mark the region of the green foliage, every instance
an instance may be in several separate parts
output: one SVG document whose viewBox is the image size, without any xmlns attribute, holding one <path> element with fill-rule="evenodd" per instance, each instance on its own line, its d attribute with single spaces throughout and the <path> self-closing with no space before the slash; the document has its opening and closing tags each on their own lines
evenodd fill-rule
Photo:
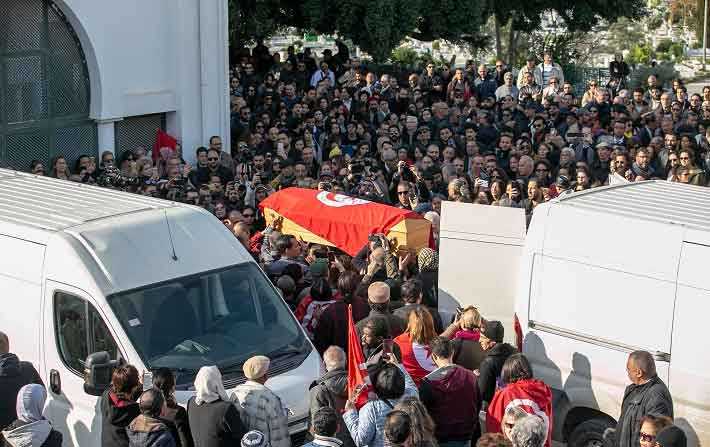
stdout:
<svg viewBox="0 0 710 447">
<path fill-rule="evenodd" d="M 554 61 L 562 65 L 582 65 L 586 63 L 588 58 L 598 47 L 599 43 L 597 37 L 592 33 L 578 32 L 564 32 L 545 35 L 533 34 L 530 39 L 530 53 L 537 55 L 541 55 L 546 51 L 551 51 Z"/>
<path fill-rule="evenodd" d="M 668 86 L 672 81 L 672 80 L 679 77 L 679 73 L 675 69 L 673 63 L 667 62 L 662 62 L 655 67 L 651 67 L 647 65 L 643 66 L 638 66 L 632 73 L 630 81 L 630 87 L 634 88 L 645 85 L 647 77 L 652 74 L 656 75 L 661 85 Z"/>
<path fill-rule="evenodd" d="M 657 58 L 664 61 L 671 61 L 680 62 L 684 57 L 684 47 L 682 43 L 678 42 L 674 42 L 669 39 L 665 39 L 660 41 L 655 50 Z"/>
<path fill-rule="evenodd" d="M 635 23 L 627 18 L 620 18 L 617 22 L 610 25 L 607 31 L 608 35 L 607 44 L 604 49 L 608 52 L 613 54 L 620 53 L 624 53 L 630 51 L 634 45 L 645 42 L 646 36 L 639 23 Z"/>
<path fill-rule="evenodd" d="M 652 49 L 650 45 L 646 43 L 641 44 L 637 44 L 632 47 L 626 59 L 628 63 L 635 65 L 645 65 L 650 64 L 652 57 Z"/>
<path fill-rule="evenodd" d="M 562 0 L 444 0 L 433 2 L 421 0 L 229 0 L 230 14 L 230 41 L 235 46 L 248 45 L 257 37 L 267 38 L 289 27 L 329 35 L 337 34 L 351 41 L 378 61 L 385 61 L 407 36 L 425 41 L 442 40 L 476 49 L 487 46 L 491 39 L 484 31 L 485 20 L 493 14 L 505 25 L 511 21 L 515 30 L 528 32 L 539 28 L 542 14 L 554 10 L 565 22 L 569 31 L 588 31 L 601 20 L 613 22 L 623 15 L 635 19 L 645 15 L 644 0 L 586 0 L 582 2 Z"/>
<path fill-rule="evenodd" d="M 414 49 L 410 47 L 401 46 L 394 49 L 390 57 L 391 62 L 395 64 L 399 64 L 408 66 L 412 66 L 417 63 L 419 59 L 419 55 Z"/>
<path fill-rule="evenodd" d="M 671 47 L 673 43 L 672 40 L 668 39 L 662 39 L 658 44 L 656 48 L 656 52 L 661 53 L 663 53 L 668 52 Z"/>
</svg>

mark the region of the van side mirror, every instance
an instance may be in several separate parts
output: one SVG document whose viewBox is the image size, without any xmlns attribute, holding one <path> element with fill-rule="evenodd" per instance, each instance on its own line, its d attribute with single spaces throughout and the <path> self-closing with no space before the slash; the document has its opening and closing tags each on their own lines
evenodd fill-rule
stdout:
<svg viewBox="0 0 710 447">
<path fill-rule="evenodd" d="M 103 351 L 89 354 L 85 363 L 84 391 L 88 394 L 95 396 L 101 396 L 104 392 L 110 386 L 112 373 L 115 367 L 118 366 L 118 361 L 112 360 L 108 352 Z"/>
</svg>

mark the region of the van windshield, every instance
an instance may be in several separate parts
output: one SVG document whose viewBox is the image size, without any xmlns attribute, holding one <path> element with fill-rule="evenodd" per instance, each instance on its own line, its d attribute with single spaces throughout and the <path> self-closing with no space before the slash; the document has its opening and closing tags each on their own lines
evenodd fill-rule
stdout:
<svg viewBox="0 0 710 447">
<path fill-rule="evenodd" d="M 310 353 L 310 347 L 296 321 L 279 295 L 254 263 L 246 263 L 224 269 L 199 274 L 112 295 L 107 300 L 146 366 L 151 370 L 162 367 L 176 371 L 178 384 L 191 382 L 199 368 L 206 365 L 217 365 L 225 376 L 241 376 L 243 362 L 253 355 L 266 355 L 272 358 L 272 369 L 277 359 L 284 360 Z"/>
</svg>

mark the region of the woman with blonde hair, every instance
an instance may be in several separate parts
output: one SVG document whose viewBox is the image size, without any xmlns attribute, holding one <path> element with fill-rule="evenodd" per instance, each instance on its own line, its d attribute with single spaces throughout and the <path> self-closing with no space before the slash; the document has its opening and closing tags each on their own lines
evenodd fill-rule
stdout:
<svg viewBox="0 0 710 447">
<path fill-rule="evenodd" d="M 454 343 L 454 354 L 453 361 L 458 365 L 473 371 L 479 368 L 481 362 L 486 355 L 479 342 L 480 336 L 480 327 L 484 322 L 478 310 L 475 306 L 468 306 L 461 311 L 455 320 L 440 336 L 450 338 Z"/>
<path fill-rule="evenodd" d="M 411 430 L 410 441 L 412 446 L 423 447 L 436 447 L 438 444 L 434 436 L 435 430 L 435 424 L 428 412 L 426 408 L 418 398 L 409 396 L 402 399 L 394 408 L 395 411 L 402 411 L 410 416 L 411 422 Z"/>
<path fill-rule="evenodd" d="M 428 348 L 429 342 L 437 336 L 434 327 L 433 319 L 429 311 L 423 307 L 419 307 L 409 312 L 408 323 L 406 331 L 394 339 L 394 341 L 400 349 L 402 356 L 402 365 L 412 378 L 414 382 L 418 387 L 425 376 L 437 368 L 430 356 Z"/>
</svg>

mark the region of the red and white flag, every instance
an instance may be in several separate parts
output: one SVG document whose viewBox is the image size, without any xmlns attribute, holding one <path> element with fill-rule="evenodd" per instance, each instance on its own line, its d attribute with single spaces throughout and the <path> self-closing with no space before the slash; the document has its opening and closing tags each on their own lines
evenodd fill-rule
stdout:
<svg viewBox="0 0 710 447">
<path fill-rule="evenodd" d="M 171 148 L 173 155 L 177 146 L 177 140 L 169 134 L 158 128 L 156 132 L 156 141 L 153 148 L 152 155 L 153 162 L 157 162 L 160 157 L 160 150 L 163 148 Z"/>
<path fill-rule="evenodd" d="M 371 389 L 371 385 L 360 340 L 352 315 L 352 305 L 348 305 L 348 394 L 350 398 L 356 394 L 359 394 L 355 404 L 358 410 L 368 402 L 368 394 Z"/>
<path fill-rule="evenodd" d="M 497 391 L 488 407 L 486 417 L 486 431 L 492 433 L 499 433 L 503 431 L 501 426 L 506 409 L 510 407 L 518 406 L 528 413 L 541 417 L 547 429 L 547 436 L 544 447 L 550 447 L 552 438 L 552 397 L 550 388 L 543 382 L 535 379 L 527 379 L 518 381 L 507 385 Z"/>
</svg>

